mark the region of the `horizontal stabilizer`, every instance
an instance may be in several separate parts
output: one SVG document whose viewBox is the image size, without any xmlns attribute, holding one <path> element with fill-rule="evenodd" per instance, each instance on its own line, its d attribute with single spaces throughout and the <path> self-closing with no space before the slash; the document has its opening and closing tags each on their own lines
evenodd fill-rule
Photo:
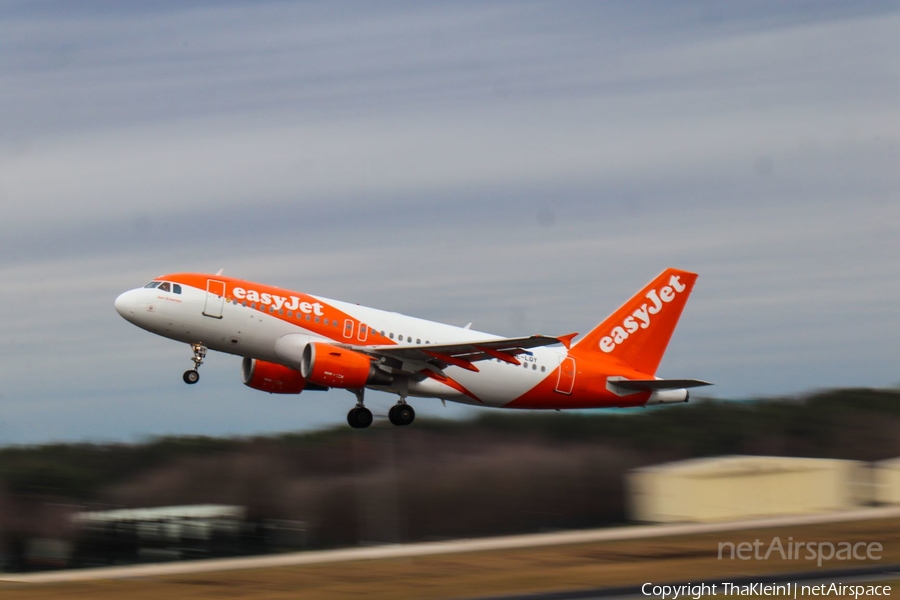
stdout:
<svg viewBox="0 0 900 600">
<path fill-rule="evenodd" d="M 632 380 L 615 377 L 608 377 L 608 383 L 624 390 L 641 391 L 656 391 L 678 389 L 684 389 L 712 385 L 711 383 L 702 380 L 686 379 L 662 379 L 640 380 Z"/>
</svg>

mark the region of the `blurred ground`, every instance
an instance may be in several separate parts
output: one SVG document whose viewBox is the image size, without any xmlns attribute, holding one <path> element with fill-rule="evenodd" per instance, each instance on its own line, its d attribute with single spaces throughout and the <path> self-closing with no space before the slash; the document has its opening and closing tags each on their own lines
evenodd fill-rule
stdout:
<svg viewBox="0 0 900 600">
<path fill-rule="evenodd" d="M 749 401 L 697 401 L 684 406 L 623 412 L 527 414 L 485 410 L 478 419 L 463 422 L 423 421 L 402 430 L 385 424 L 361 432 L 346 427 L 318 432 L 251 438 L 161 438 L 138 444 L 68 444 L 0 448 L 0 569 L 13 572 L 66 567 L 91 567 L 187 558 L 204 558 L 596 528 L 628 523 L 625 476 L 635 468 L 681 459 L 735 454 L 853 459 L 867 462 L 900 457 L 900 393 L 896 390 L 830 390 L 802 398 Z M 77 525 L 79 512 L 206 504 L 237 506 L 247 516 L 232 529 L 195 531 L 202 523 L 118 522 L 97 532 Z"/>
<path fill-rule="evenodd" d="M 776 537 L 813 542 L 879 542 L 884 546 L 880 561 L 828 561 L 821 570 L 900 563 L 900 519 L 885 519 L 828 525 L 802 526 L 635 541 L 612 542 L 494 552 L 447 555 L 395 560 L 379 560 L 300 567 L 250 570 L 128 580 L 46 585 L 3 585 L 0 590 L 4 599 L 94 598 L 98 599 L 215 598 L 291 598 L 334 599 L 351 597 L 384 598 L 466 598 L 502 595 L 692 580 L 724 579 L 743 575 L 783 573 L 817 569 L 814 561 L 782 559 L 775 554 L 768 560 L 718 560 L 718 543 L 766 542 Z"/>
</svg>

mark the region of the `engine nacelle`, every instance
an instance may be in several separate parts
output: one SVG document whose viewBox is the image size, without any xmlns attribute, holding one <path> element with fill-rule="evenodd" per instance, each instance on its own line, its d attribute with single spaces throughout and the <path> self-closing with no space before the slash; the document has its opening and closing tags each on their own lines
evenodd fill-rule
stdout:
<svg viewBox="0 0 900 600">
<path fill-rule="evenodd" d="M 277 394 L 300 394 L 306 386 L 305 378 L 296 370 L 279 364 L 245 357 L 242 363 L 242 378 L 245 385 L 254 389 Z"/>
<path fill-rule="evenodd" d="M 338 388 L 364 388 L 367 384 L 388 385 L 393 381 L 391 375 L 379 369 L 368 356 L 359 352 L 338 347 L 328 343 L 314 342 L 308 344 L 304 349 L 300 368 L 301 375 L 310 382 L 319 385 Z"/>
</svg>

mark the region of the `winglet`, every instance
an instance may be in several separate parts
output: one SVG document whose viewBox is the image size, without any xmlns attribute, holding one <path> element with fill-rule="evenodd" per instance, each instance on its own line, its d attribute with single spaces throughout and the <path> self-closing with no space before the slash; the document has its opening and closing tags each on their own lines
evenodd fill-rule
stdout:
<svg viewBox="0 0 900 600">
<path fill-rule="evenodd" d="M 561 336 L 557 336 L 557 339 L 568 349 L 570 348 L 572 340 L 579 334 L 575 332 L 565 335 Z"/>
<path fill-rule="evenodd" d="M 216 276 L 221 276 L 223 274 L 224 270 L 224 268 L 220 268 L 216 274 Z"/>
</svg>

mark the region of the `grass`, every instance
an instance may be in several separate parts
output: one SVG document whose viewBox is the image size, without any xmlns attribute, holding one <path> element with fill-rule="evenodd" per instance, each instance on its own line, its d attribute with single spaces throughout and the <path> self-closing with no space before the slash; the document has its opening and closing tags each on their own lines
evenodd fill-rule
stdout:
<svg viewBox="0 0 900 600">
<path fill-rule="evenodd" d="M 786 560 L 776 557 L 762 561 L 718 560 L 718 543 L 763 541 L 766 546 L 776 536 L 807 542 L 880 542 L 884 547 L 880 564 L 900 564 L 900 519 L 880 520 L 630 541 L 618 541 L 504 551 L 428 556 L 416 558 L 365 561 L 120 580 L 39 585 L 5 584 L 0 589 L 3 600 L 77 598 L 101 600 L 127 598 L 136 600 L 233 598 L 238 599 L 337 599 L 465 598 L 628 585 L 719 579 L 750 575 L 771 574 L 817 569 L 815 561 Z M 872 561 L 829 561 L 821 569 L 876 565 Z"/>
</svg>

